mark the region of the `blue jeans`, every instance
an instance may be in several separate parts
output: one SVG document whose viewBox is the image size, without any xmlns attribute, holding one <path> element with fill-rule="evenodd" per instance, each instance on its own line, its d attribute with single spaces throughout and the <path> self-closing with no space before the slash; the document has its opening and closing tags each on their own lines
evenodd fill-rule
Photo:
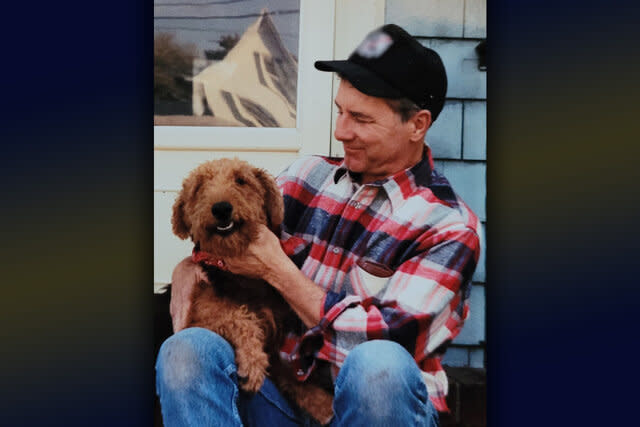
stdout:
<svg viewBox="0 0 640 427">
<path fill-rule="evenodd" d="M 246 394 L 238 388 L 234 352 L 229 343 L 217 334 L 202 328 L 188 328 L 172 336 L 162 344 L 156 365 L 156 386 L 161 405 L 163 420 L 166 427 L 183 426 L 315 426 L 314 422 L 288 403 L 268 377 L 259 392 L 253 395 Z M 401 346 L 391 341 L 379 340 L 360 344 L 350 352 L 335 382 L 334 413 L 330 426 L 438 426 L 438 415 L 429 399 L 418 368 L 409 353 Z"/>
</svg>

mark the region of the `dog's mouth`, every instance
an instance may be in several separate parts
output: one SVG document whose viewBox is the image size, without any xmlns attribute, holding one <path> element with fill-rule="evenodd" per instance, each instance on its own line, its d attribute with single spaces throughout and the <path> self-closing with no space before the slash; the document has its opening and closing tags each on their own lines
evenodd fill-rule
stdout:
<svg viewBox="0 0 640 427">
<path fill-rule="evenodd" d="M 226 225 L 222 225 L 218 224 L 216 227 L 216 230 L 220 232 L 224 232 L 231 231 L 234 227 L 235 223 L 233 221 L 229 221 Z"/>
<path fill-rule="evenodd" d="M 242 223 L 241 221 L 236 221 L 230 220 L 227 222 L 222 223 L 220 222 L 207 226 L 206 229 L 209 235 L 219 235 L 224 237 L 229 235 L 235 232 L 241 227 Z"/>
</svg>

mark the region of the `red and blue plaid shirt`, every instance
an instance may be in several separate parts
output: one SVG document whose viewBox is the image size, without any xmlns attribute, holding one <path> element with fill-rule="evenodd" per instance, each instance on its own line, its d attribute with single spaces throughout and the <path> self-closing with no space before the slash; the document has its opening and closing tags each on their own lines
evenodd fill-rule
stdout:
<svg viewBox="0 0 640 427">
<path fill-rule="evenodd" d="M 388 339 L 399 343 L 412 354 L 421 371 L 431 399 L 438 411 L 448 411 L 445 399 L 449 383 L 440 363 L 445 350 L 459 332 L 469 313 L 468 299 L 473 275 L 479 255 L 478 219 L 469 208 L 453 191 L 447 180 L 434 169 L 430 151 L 426 146 L 424 159 L 413 167 L 383 180 L 360 186 L 340 159 L 314 157 L 299 159 L 278 177 L 277 182 L 283 193 L 285 206 L 285 217 L 282 228 L 281 241 L 285 251 L 304 273 L 326 292 L 319 324 L 298 336 L 290 335 L 282 349 L 282 356 L 292 364 L 300 380 L 307 378 L 320 359 L 329 362 L 334 380 L 349 351 L 362 342 L 375 339 Z"/>
</svg>

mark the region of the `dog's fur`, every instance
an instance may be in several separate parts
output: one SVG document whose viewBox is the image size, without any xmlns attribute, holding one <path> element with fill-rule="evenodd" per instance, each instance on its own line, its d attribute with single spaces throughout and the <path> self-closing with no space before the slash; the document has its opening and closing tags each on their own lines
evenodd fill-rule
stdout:
<svg viewBox="0 0 640 427">
<path fill-rule="evenodd" d="M 210 329 L 225 338 L 234 347 L 241 389 L 254 394 L 260 388 L 266 375 L 270 376 L 284 395 L 318 421 L 326 424 L 332 416 L 332 394 L 319 385 L 313 374 L 306 382 L 298 382 L 289 368 L 279 357 L 279 351 L 287 332 L 299 328 L 302 323 L 280 294 L 266 282 L 229 273 L 203 262 L 201 266 L 205 269 L 212 286 L 203 281 L 193 292 L 191 309 L 188 315 L 186 326 L 197 326 Z M 220 159 L 201 164 L 184 180 L 182 189 L 173 207 L 172 225 L 174 234 L 183 239 L 191 238 L 198 249 L 217 259 L 242 255 L 246 248 L 256 237 L 258 224 L 265 224 L 276 233 L 283 219 L 284 213 L 282 197 L 272 177 L 266 172 L 238 159 Z M 222 202 L 233 207 L 229 215 L 215 215 L 213 206 Z"/>
</svg>

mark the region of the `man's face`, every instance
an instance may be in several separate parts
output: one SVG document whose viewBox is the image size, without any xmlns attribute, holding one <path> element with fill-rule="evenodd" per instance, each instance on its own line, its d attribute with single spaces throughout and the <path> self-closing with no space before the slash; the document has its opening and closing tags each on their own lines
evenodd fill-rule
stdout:
<svg viewBox="0 0 640 427">
<path fill-rule="evenodd" d="M 345 154 L 345 164 L 351 172 L 362 173 L 362 184 L 385 178 L 414 165 L 421 159 L 423 141 L 411 141 L 411 136 L 415 126 L 411 120 L 403 123 L 398 115 L 380 98 L 369 96 L 357 90 L 347 80 L 341 80 L 335 100 L 338 112 L 334 137 L 343 143 Z"/>
</svg>

